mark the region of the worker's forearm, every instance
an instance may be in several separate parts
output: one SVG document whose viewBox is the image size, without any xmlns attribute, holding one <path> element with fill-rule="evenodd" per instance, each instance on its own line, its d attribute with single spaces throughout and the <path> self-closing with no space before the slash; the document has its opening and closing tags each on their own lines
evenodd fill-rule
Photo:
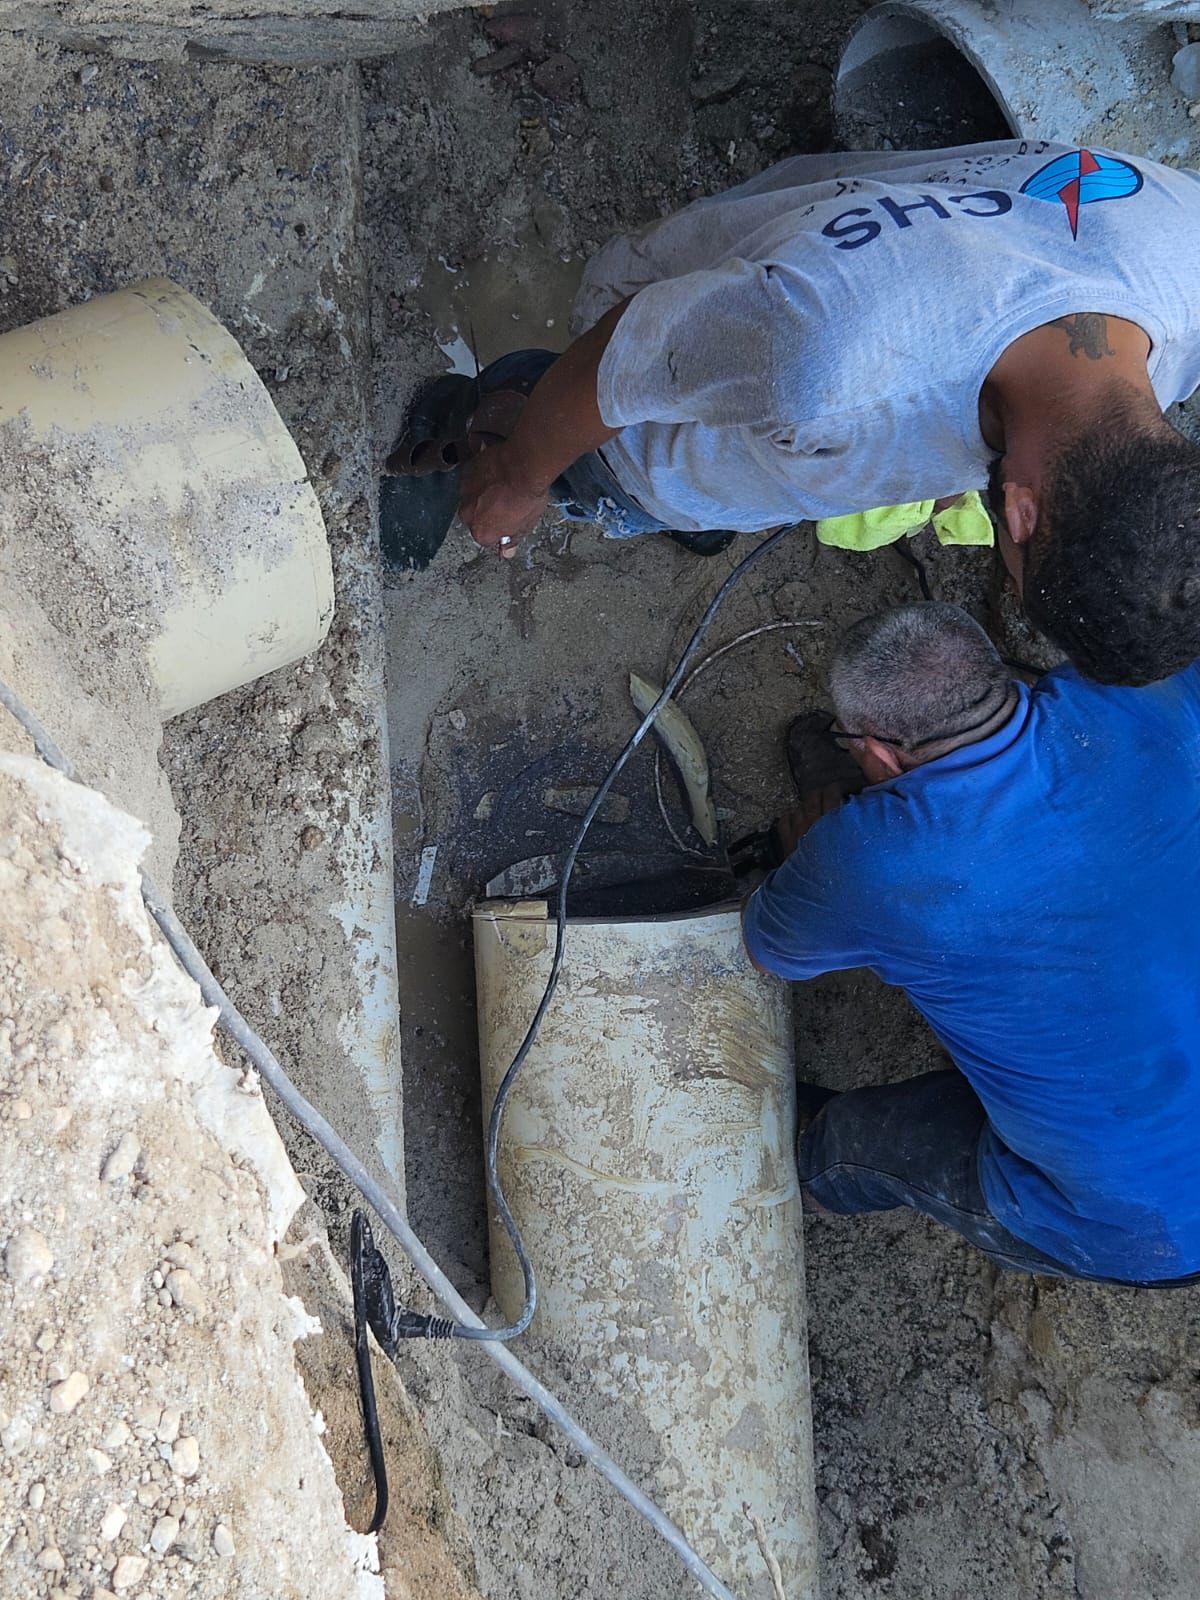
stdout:
<svg viewBox="0 0 1200 1600">
<path fill-rule="evenodd" d="M 505 447 L 507 474 L 534 490 L 545 491 L 569 465 L 608 440 L 618 431 L 605 425 L 599 409 L 597 391 L 599 366 L 615 329 L 629 302 L 626 298 L 569 347 L 537 383 Z"/>
</svg>

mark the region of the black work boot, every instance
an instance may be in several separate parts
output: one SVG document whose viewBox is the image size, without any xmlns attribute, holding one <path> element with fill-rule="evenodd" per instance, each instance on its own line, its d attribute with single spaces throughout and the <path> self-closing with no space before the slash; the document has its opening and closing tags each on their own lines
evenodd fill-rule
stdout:
<svg viewBox="0 0 1200 1600">
<path fill-rule="evenodd" d="M 801 1136 L 825 1107 L 840 1092 L 804 1079 L 797 1079 L 796 1087 L 797 1101 L 797 1134 Z"/>
<path fill-rule="evenodd" d="M 737 531 L 711 530 L 683 531 L 679 530 L 667 530 L 666 536 L 688 551 L 698 556 L 709 557 L 719 554 L 730 546 L 738 536 Z"/>
</svg>

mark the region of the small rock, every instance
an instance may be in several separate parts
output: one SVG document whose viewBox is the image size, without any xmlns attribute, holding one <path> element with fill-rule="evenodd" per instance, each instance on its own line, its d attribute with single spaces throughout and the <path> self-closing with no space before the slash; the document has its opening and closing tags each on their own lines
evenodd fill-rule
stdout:
<svg viewBox="0 0 1200 1600">
<path fill-rule="evenodd" d="M 175 1408 L 165 1408 L 162 1413 L 156 1429 L 156 1436 L 159 1441 L 166 1443 L 174 1443 L 178 1437 L 181 1423 L 181 1412 Z"/>
<path fill-rule="evenodd" d="M 60 1059 L 65 1059 L 71 1052 L 74 1042 L 74 1033 L 70 1024 L 63 1019 L 47 1028 L 44 1038 L 44 1047 L 49 1054 Z"/>
<path fill-rule="evenodd" d="M 91 1592 L 91 1600 L 117 1600 L 117 1596 L 115 1596 L 111 1590 L 98 1586 L 94 1586 Z"/>
<path fill-rule="evenodd" d="M 48 1546 L 41 1551 L 38 1557 L 38 1564 L 40 1568 L 49 1571 L 60 1571 L 64 1569 L 65 1563 L 63 1556 L 55 1546 Z"/>
<path fill-rule="evenodd" d="M 15 1416 L 0 1429 L 0 1444 L 7 1453 L 15 1455 L 27 1448 L 32 1439 L 32 1424 L 23 1416 Z"/>
<path fill-rule="evenodd" d="M 460 709 L 452 709 L 448 714 L 448 720 L 452 728 L 457 732 L 464 732 L 467 726 L 467 718 L 465 713 Z"/>
<path fill-rule="evenodd" d="M 148 1560 L 145 1556 L 125 1554 L 119 1559 L 112 1573 L 112 1581 L 113 1589 L 118 1591 L 131 1588 L 142 1580 L 149 1564 Z"/>
<path fill-rule="evenodd" d="M 128 1131 L 122 1135 L 117 1144 L 104 1162 L 100 1175 L 103 1182 L 115 1182 L 128 1176 L 132 1172 L 140 1153 L 140 1143 L 133 1133 Z"/>
<path fill-rule="evenodd" d="M 168 1515 L 158 1518 L 151 1532 L 149 1541 L 152 1549 L 160 1555 L 165 1554 L 179 1534 L 180 1524 L 175 1517 Z"/>
<path fill-rule="evenodd" d="M 31 1120 L 33 1113 L 33 1108 L 30 1102 L 22 1097 L 12 1101 L 11 1110 L 14 1120 L 23 1121 Z"/>
<path fill-rule="evenodd" d="M 167 1276 L 165 1285 L 171 1300 L 178 1308 L 198 1314 L 203 1312 L 205 1305 L 203 1294 L 190 1272 L 181 1268 L 170 1271 Z"/>
<path fill-rule="evenodd" d="M 1200 119 L 1200 101 L 1198 101 L 1189 107 L 1188 115 L 1192 120 Z"/>
<path fill-rule="evenodd" d="M 732 60 L 726 65 L 719 65 L 699 74 L 690 85 L 690 96 L 698 106 L 705 107 L 730 101 L 745 84 L 745 69 L 737 60 Z"/>
<path fill-rule="evenodd" d="M 338 742 L 338 731 L 326 721 L 315 720 L 303 725 L 294 735 L 293 746 L 297 754 L 303 757 L 321 754 L 333 750 Z"/>
<path fill-rule="evenodd" d="M 319 848 L 324 841 L 325 836 L 321 828 L 309 823 L 302 831 L 300 837 L 301 848 L 305 851 L 310 851 Z"/>
<path fill-rule="evenodd" d="M 94 63 L 88 63 L 79 70 L 76 75 L 78 82 L 82 85 L 86 86 L 95 80 L 99 74 L 99 66 Z"/>
<path fill-rule="evenodd" d="M 187 1478 L 194 1476 L 199 1468 L 199 1451 L 198 1442 L 194 1436 L 184 1436 L 175 1443 L 171 1452 L 171 1467 L 180 1477 Z"/>
<path fill-rule="evenodd" d="M 106 173 L 100 175 L 98 182 L 98 186 L 101 191 L 105 193 L 112 193 L 115 189 L 115 180 L 111 174 Z"/>
<path fill-rule="evenodd" d="M 496 798 L 495 792 L 488 792 L 481 797 L 474 811 L 474 819 L 478 821 L 484 821 L 489 820 L 493 812 Z"/>
<path fill-rule="evenodd" d="M 87 1458 L 94 1472 L 100 1476 L 106 1475 L 112 1466 L 112 1460 L 105 1452 L 94 1447 L 89 1447 L 86 1452 Z"/>
<path fill-rule="evenodd" d="M 545 24 L 541 18 L 528 14 L 508 14 L 490 17 L 483 24 L 484 31 L 494 44 L 506 46 L 518 45 L 531 52 L 539 52 L 544 46 Z"/>
<path fill-rule="evenodd" d="M 86 1375 L 78 1371 L 74 1371 L 65 1379 L 52 1387 L 49 1402 L 51 1412 L 56 1415 L 70 1414 L 89 1391 L 90 1384 Z"/>
<path fill-rule="evenodd" d="M 558 52 L 548 56 L 535 70 L 532 77 L 533 88 L 552 100 L 566 100 L 579 83 L 579 68 L 574 59 L 565 53 Z"/>
<path fill-rule="evenodd" d="M 53 1265 L 53 1253 L 44 1235 L 34 1228 L 28 1227 L 20 1229 L 11 1236 L 5 1251 L 5 1269 L 8 1277 L 17 1283 L 27 1284 L 45 1276 Z"/>
<path fill-rule="evenodd" d="M 102 1542 L 111 1543 L 119 1536 L 127 1521 L 127 1512 L 119 1505 L 114 1503 L 109 1505 L 100 1523 L 99 1536 Z"/>
<path fill-rule="evenodd" d="M 36 1348 L 44 1354 L 53 1349 L 57 1341 L 56 1331 L 50 1327 L 45 1327 L 39 1333 L 35 1341 Z"/>
<path fill-rule="evenodd" d="M 217 1523 L 214 1529 L 213 1538 L 213 1546 L 216 1553 L 223 1557 L 231 1557 L 235 1552 L 235 1544 L 231 1532 L 225 1524 Z"/>
<path fill-rule="evenodd" d="M 130 1429 L 123 1420 L 119 1419 L 107 1430 L 101 1442 L 105 1449 L 110 1451 L 122 1449 L 128 1442 L 131 1436 Z"/>
<path fill-rule="evenodd" d="M 157 1504 L 162 1494 L 161 1487 L 156 1483 L 151 1481 L 140 1484 L 136 1492 L 137 1503 L 147 1510 Z M 162 1447 L 163 1459 L 167 1458 L 168 1452 L 166 1447 Z"/>
<path fill-rule="evenodd" d="M 1173 86 L 1188 100 L 1200 100 L 1200 43 L 1190 43 L 1175 53 L 1173 60 L 1171 79 Z"/>
<path fill-rule="evenodd" d="M 131 1420 L 135 1430 L 147 1430 L 149 1434 L 153 1434 L 157 1428 L 162 1408 L 156 1401 L 148 1399 L 136 1401 L 131 1412 Z"/>
<path fill-rule="evenodd" d="M 518 65 L 524 58 L 525 52 L 522 46 L 513 44 L 498 49 L 490 54 L 474 59 L 471 64 L 471 71 L 478 76 L 488 76 Z"/>
<path fill-rule="evenodd" d="M 45 1501 L 45 1485 L 41 1482 L 35 1482 L 30 1487 L 27 1497 L 27 1503 L 32 1510 L 40 1511 Z"/>
<path fill-rule="evenodd" d="M 573 786 L 560 788 L 549 788 L 543 792 L 542 800 L 547 809 L 572 817 L 583 817 L 594 799 L 596 791 L 594 787 Z M 609 792 L 594 819 L 601 824 L 621 825 L 626 822 L 630 814 L 630 802 L 625 795 Z"/>
</svg>

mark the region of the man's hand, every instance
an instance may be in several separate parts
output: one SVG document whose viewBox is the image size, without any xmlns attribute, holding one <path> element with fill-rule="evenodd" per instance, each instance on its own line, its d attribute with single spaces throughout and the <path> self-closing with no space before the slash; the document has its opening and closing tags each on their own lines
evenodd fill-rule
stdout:
<svg viewBox="0 0 1200 1600">
<path fill-rule="evenodd" d="M 480 546 L 497 549 L 502 556 L 513 556 L 517 542 L 531 531 L 547 507 L 550 486 L 571 464 L 612 438 L 616 430 L 607 426 L 601 417 L 597 396 L 599 365 L 628 301 L 616 305 L 552 364 L 532 390 L 506 442 L 489 448 L 463 466 L 458 514 Z"/>
<path fill-rule="evenodd" d="M 544 513 L 548 504 L 548 491 L 530 486 L 518 471 L 511 446 L 503 444 L 490 447 L 468 461 L 462 469 L 458 515 L 480 547 L 498 549 L 502 557 L 512 557 L 519 540 L 531 531 Z"/>
<path fill-rule="evenodd" d="M 802 837 L 821 817 L 837 809 L 846 797 L 844 788 L 837 784 L 831 784 L 823 788 L 807 791 L 802 794 L 800 806 L 781 815 L 774 823 L 774 829 L 786 858 L 796 847 Z"/>
</svg>

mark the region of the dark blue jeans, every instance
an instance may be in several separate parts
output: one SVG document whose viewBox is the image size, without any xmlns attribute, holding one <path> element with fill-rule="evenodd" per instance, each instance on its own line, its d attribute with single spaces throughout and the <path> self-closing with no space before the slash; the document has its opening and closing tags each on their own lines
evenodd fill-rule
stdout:
<svg viewBox="0 0 1200 1600">
<path fill-rule="evenodd" d="M 846 1216 L 909 1207 L 956 1231 L 1005 1269 L 1072 1278 L 1086 1276 L 1047 1255 L 1010 1232 L 990 1213 L 978 1172 L 979 1143 L 988 1121 L 982 1104 L 964 1076 L 956 1068 L 927 1074 L 895 1084 L 862 1088 L 835 1095 L 823 1107 L 798 1140 L 797 1155 L 801 1190 L 826 1210 Z M 1185 1278 L 1153 1281 L 1146 1287 L 1178 1287 L 1200 1282 L 1199 1274 Z"/>
<path fill-rule="evenodd" d="M 608 538 L 628 538 L 648 533 L 666 531 L 666 525 L 655 518 L 623 491 L 600 452 L 589 452 L 570 466 L 554 483 L 551 490 L 551 499 L 564 519 L 597 523 Z M 480 375 L 480 390 L 488 392 L 517 383 L 533 385 L 558 358 L 553 351 L 529 349 L 510 353 L 487 366 Z"/>
</svg>

